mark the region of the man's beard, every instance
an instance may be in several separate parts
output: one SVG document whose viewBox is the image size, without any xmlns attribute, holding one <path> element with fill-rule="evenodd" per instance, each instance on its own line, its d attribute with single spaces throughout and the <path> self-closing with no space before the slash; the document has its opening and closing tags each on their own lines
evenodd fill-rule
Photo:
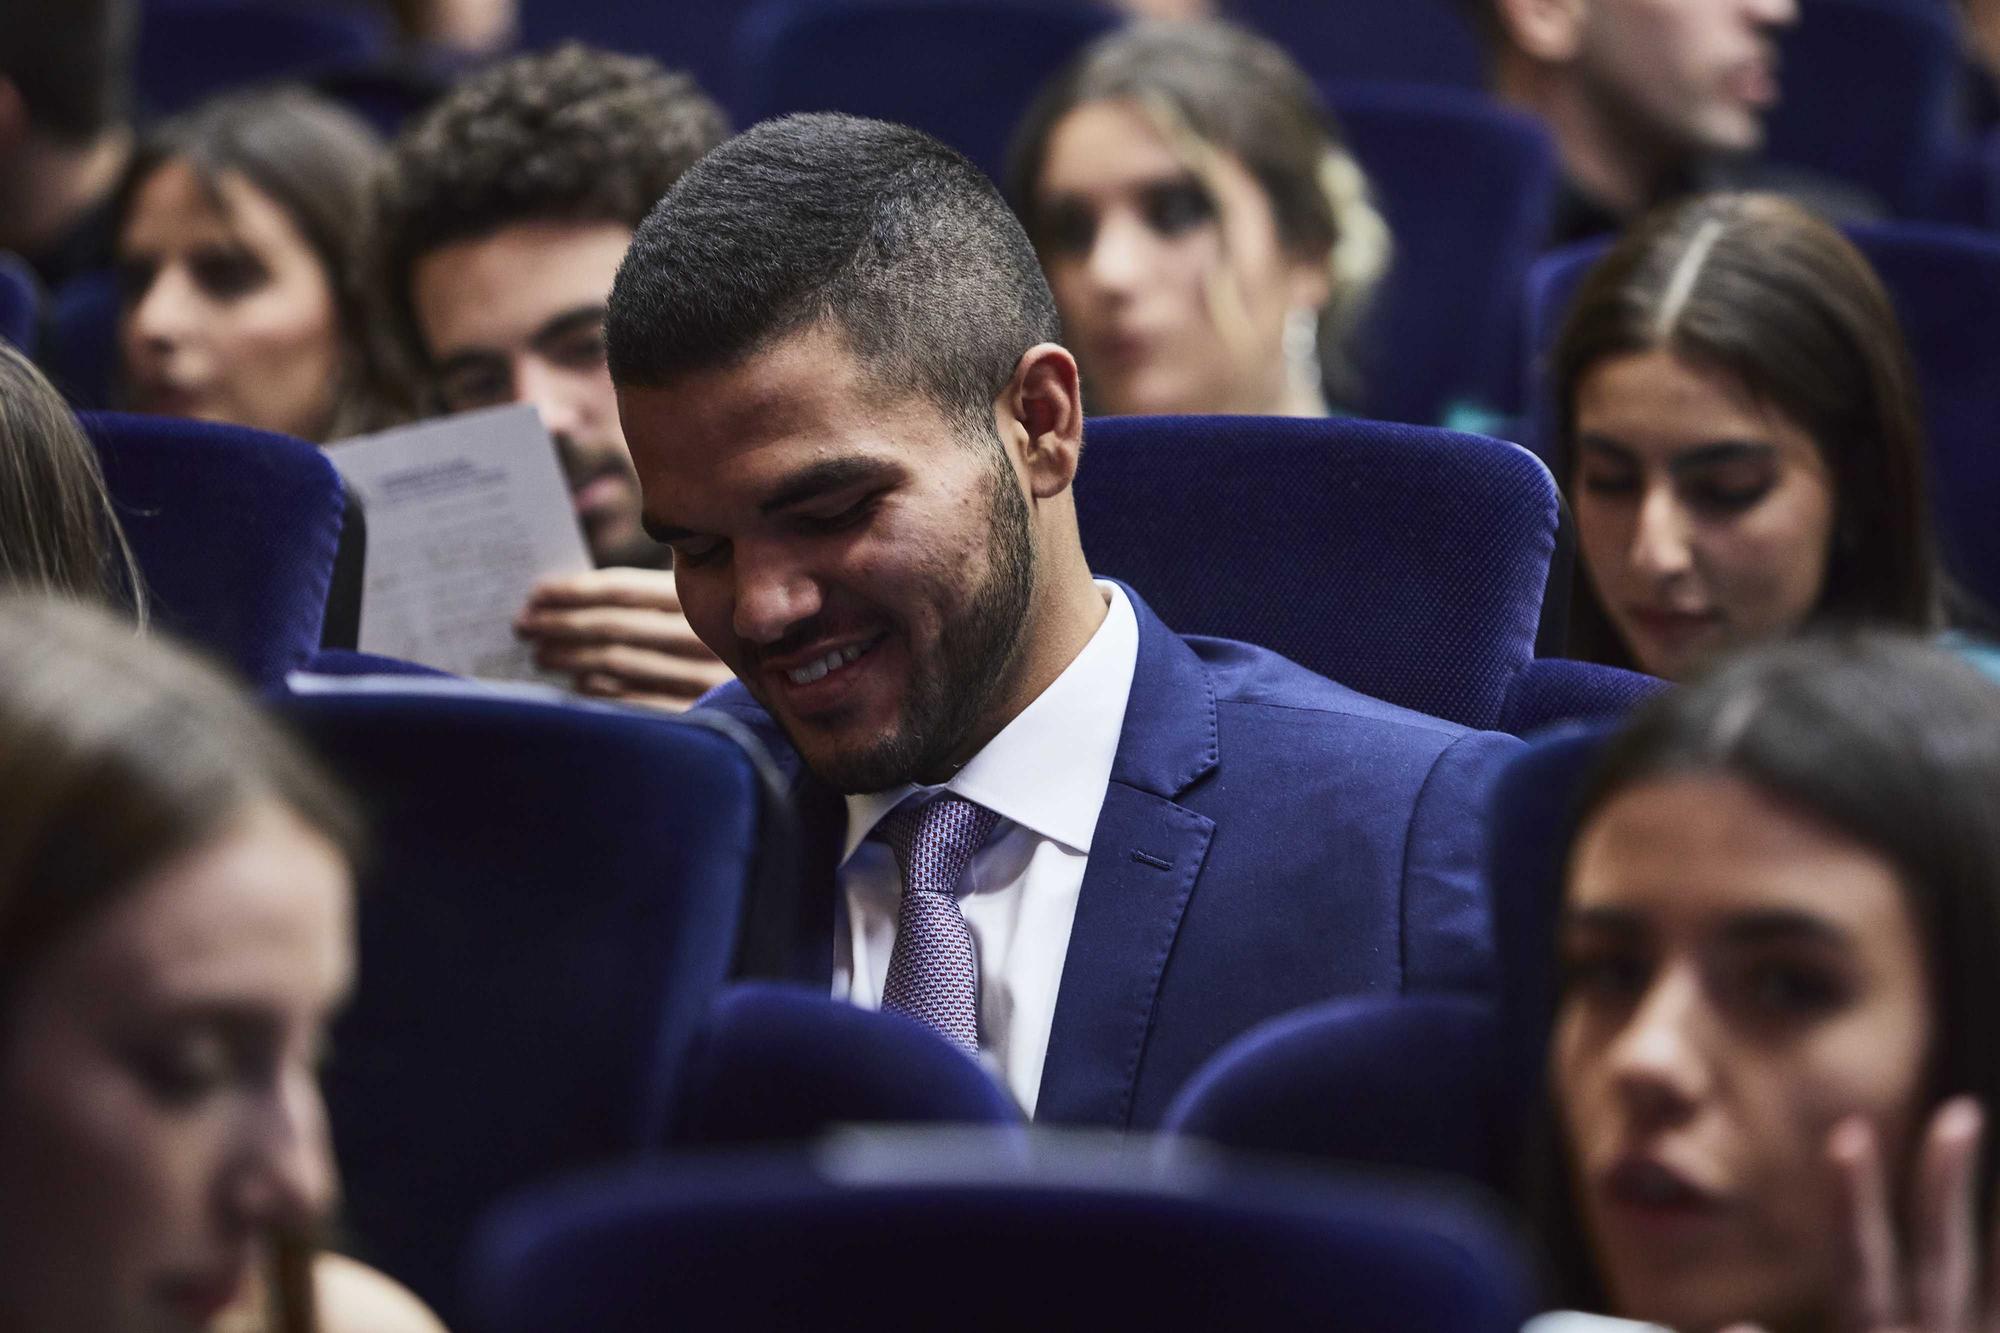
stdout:
<svg viewBox="0 0 2000 1333">
<path fill-rule="evenodd" d="M 954 757 L 1010 680 L 1023 647 L 1024 629 L 1033 595 L 1035 574 L 1029 511 L 1005 455 L 995 447 L 990 486 L 986 577 L 962 612 L 940 627 L 934 663 L 912 663 L 913 671 L 894 728 L 864 748 L 807 761 L 817 777 L 841 793 L 877 792 L 951 769 Z"/>
</svg>

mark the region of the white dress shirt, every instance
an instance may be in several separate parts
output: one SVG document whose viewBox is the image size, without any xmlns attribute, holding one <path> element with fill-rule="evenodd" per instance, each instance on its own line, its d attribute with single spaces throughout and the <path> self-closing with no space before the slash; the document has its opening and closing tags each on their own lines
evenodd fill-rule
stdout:
<svg viewBox="0 0 2000 1333">
<path fill-rule="evenodd" d="M 1134 676 L 1138 643 L 1137 619 L 1122 589 L 1100 580 L 1108 612 L 1082 651 L 1057 679 L 940 788 L 905 787 L 849 797 L 834 946 L 833 995 L 867 1008 L 878 1008 L 894 942 L 902 887 L 900 871 L 887 844 L 867 838 L 879 821 L 914 793 L 949 790 L 1002 816 L 991 838 L 973 858 L 958 895 L 973 940 L 979 975 L 978 1025 L 982 1060 L 1000 1077 L 1029 1116 L 1034 1113 L 1071 930 L 1097 819 L 1104 801 Z"/>
</svg>

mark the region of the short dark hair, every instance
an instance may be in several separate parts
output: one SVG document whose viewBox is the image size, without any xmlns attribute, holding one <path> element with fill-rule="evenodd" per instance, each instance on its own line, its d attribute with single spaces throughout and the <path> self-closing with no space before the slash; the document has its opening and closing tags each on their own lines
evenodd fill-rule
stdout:
<svg viewBox="0 0 2000 1333">
<path fill-rule="evenodd" d="M 1025 232 L 990 180 L 960 153 L 910 127 L 835 114 L 810 114 L 762 123 L 715 150 L 689 171 L 643 222 L 617 276 L 606 327 L 612 378 L 621 385 L 658 386 L 689 372 L 734 364 L 790 334 L 824 323 L 837 328 L 861 363 L 885 382 L 919 390 L 950 418 L 990 433 L 992 404 L 1030 346 L 1061 338 L 1054 301 Z"/>
<path fill-rule="evenodd" d="M 217 209 L 222 208 L 221 177 L 237 174 L 279 207 L 309 245 L 334 295 L 345 382 L 337 388 L 333 416 L 320 433 L 327 439 L 375 424 L 372 396 L 383 388 L 369 346 L 360 275 L 361 251 L 370 198 L 383 150 L 380 138 L 366 121 L 340 104 L 302 88 L 281 86 L 219 96 L 161 123 L 144 136 L 114 206 L 121 233 L 145 182 L 168 163 L 186 162 Z"/>
<path fill-rule="evenodd" d="M 136 0 L 5 0 L 0 6 L 0 78 L 16 85 L 33 125 L 46 135 L 72 142 L 86 142 L 130 120 L 137 11 Z"/>
<path fill-rule="evenodd" d="M 1840 232 L 1793 202 L 1770 194 L 1714 194 L 1668 205 L 1630 230 L 1585 277 L 1557 338 L 1550 365 L 1561 478 L 1566 492 L 1573 486 L 1577 395 L 1584 376 L 1609 358 L 1661 348 L 1720 372 L 1803 428 L 1818 448 L 1834 481 L 1834 531 L 1815 619 L 1872 622 L 1917 629 L 1936 627 L 1943 617 L 1944 588 L 1932 535 L 1925 449 L 1914 372 L 1892 303 L 1871 265 Z M 1573 599 L 1572 654 L 1626 665 L 1623 647 L 1587 584 L 1580 582 Z"/>
<path fill-rule="evenodd" d="M 728 135 L 727 117 L 691 78 L 648 59 L 567 43 L 551 51 L 506 59 L 469 78 L 406 129 L 393 143 L 377 199 L 373 232 L 374 282 L 390 331 L 414 367 L 428 361 L 411 302 L 411 270 L 424 255 L 457 241 L 485 237 L 511 225 L 533 222 L 617 223 L 636 229 L 654 204 L 693 162 Z"/>
<path fill-rule="evenodd" d="M 1574 826 L 1579 832 L 1615 797 L 1647 782 L 1683 775 L 1733 776 L 1879 854 L 1896 869 L 1928 966 L 1936 1038 L 1924 1091 L 1930 1106 L 1962 1093 L 1976 1096 L 1991 1116 L 2000 1105 L 2000 819 L 2000 686 L 1949 650 L 1913 636 L 1877 632 L 1814 636 L 1759 647 L 1728 659 L 1693 683 L 1662 694 L 1640 711 L 1608 746 L 1582 793 Z M 1565 1298 L 1588 1300 L 1593 1284 L 1568 1191 L 1553 1187 L 1542 1201 L 1551 1252 L 1567 1276 Z M 1980 1226 L 1987 1229 L 2000 1173 L 2000 1153 L 1986 1152 L 1980 1164 Z"/>
</svg>

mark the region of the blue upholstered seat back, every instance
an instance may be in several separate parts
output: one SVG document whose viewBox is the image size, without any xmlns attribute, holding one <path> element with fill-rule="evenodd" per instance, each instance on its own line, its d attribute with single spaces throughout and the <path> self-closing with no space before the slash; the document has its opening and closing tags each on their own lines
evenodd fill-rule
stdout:
<svg viewBox="0 0 2000 1333">
<path fill-rule="evenodd" d="M 497 1195 L 561 1171 L 634 1156 L 662 1138 L 684 1052 L 731 964 L 742 902 L 754 875 L 780 872 L 788 838 L 753 755 L 726 727 L 615 710 L 483 696 L 453 697 L 413 688 L 407 693 L 301 695 L 280 704 L 366 803 L 377 849 L 360 898 L 359 987 L 336 1032 L 327 1090 L 345 1189 L 345 1217 L 363 1253 L 450 1314 L 461 1245 L 470 1222 Z"/>
<path fill-rule="evenodd" d="M 1485 437 L 1379 422 L 1231 417 L 1093 419 L 1075 489 L 1085 552 L 1096 574 L 1127 580 L 1177 632 L 1236 638 L 1269 648 L 1350 687 L 1401 705 L 1478 727 L 1499 723 L 1509 680 L 1531 659 L 1556 527 L 1556 493 L 1548 473 L 1525 449 Z"/>
<path fill-rule="evenodd" d="M 940 1143 L 909 1135 L 830 1145 L 812 1154 L 760 1154 L 687 1161 L 554 1187 L 513 1202 L 488 1223 L 473 1271 L 476 1326 L 490 1333 L 636 1333 L 661 1328 L 917 1330 L 1303 1328 L 1440 1333 L 1516 1333 L 1530 1307 L 1521 1255 L 1505 1229 L 1474 1198 L 1414 1184 L 1393 1186 L 1303 1171 L 1265 1172 L 1205 1154 L 1153 1152 L 1148 1145 L 989 1135 Z"/>
<path fill-rule="evenodd" d="M 108 488 L 147 582 L 160 624 L 226 661 L 257 687 L 273 687 L 319 648 L 346 496 L 338 474 L 317 448 L 297 439 L 235 426 L 143 416 L 85 413 L 82 422 L 99 451 Z"/>
</svg>

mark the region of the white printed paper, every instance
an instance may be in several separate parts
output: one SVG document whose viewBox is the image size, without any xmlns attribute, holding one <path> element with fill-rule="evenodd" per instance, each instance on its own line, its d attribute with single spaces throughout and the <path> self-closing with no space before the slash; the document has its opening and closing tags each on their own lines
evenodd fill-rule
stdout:
<svg viewBox="0 0 2000 1333">
<path fill-rule="evenodd" d="M 359 650 L 420 663 L 461 675 L 491 679 L 536 679 L 531 650 L 511 629 L 535 582 L 546 576 L 582 572 L 592 567 L 553 443 L 533 406 L 513 405 L 446 417 L 332 444 L 326 452 L 363 506 L 367 534 Z"/>
</svg>

